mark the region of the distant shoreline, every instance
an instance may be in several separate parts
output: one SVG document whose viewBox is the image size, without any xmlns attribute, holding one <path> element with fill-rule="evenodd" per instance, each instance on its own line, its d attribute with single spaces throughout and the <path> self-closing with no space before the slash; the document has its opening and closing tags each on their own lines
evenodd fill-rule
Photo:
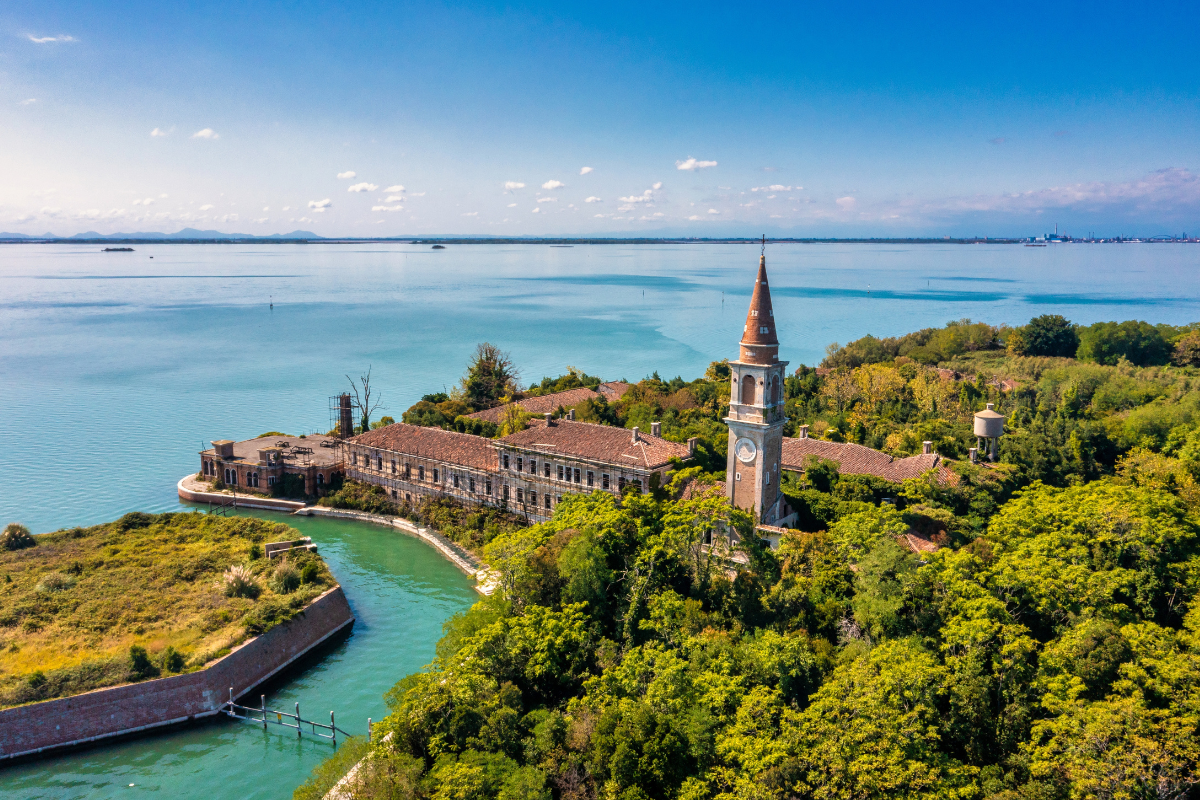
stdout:
<svg viewBox="0 0 1200 800">
<path fill-rule="evenodd" d="M 617 238 L 522 238 L 436 237 L 352 238 L 300 238 L 294 239 L 249 237 L 245 238 L 97 238 L 93 239 L 57 238 L 0 238 L 0 244 L 80 244 L 85 245 L 148 244 L 360 244 L 383 243 L 393 244 L 514 245 L 585 245 L 732 244 L 759 245 L 763 240 L 756 238 L 663 238 L 629 237 Z M 766 244 L 997 244 L 1021 245 L 1031 243 L 1029 238 L 961 238 L 900 237 L 896 238 L 767 238 Z M 1200 239 L 1135 238 L 1112 240 L 1075 239 L 1049 243 L 1065 244 L 1199 243 Z"/>
</svg>

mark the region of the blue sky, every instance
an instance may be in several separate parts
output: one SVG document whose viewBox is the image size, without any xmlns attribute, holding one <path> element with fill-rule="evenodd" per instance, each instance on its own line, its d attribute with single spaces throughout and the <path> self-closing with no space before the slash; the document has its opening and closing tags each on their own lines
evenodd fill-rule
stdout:
<svg viewBox="0 0 1200 800">
<path fill-rule="evenodd" d="M 184 227 L 264 234 L 298 229 L 347 236 L 471 233 L 502 235 L 611 234 L 848 236 L 853 235 L 1033 235 L 1053 228 L 1076 234 L 1148 234 L 1200 230 L 1200 60 L 1195 42 L 1200 4 L 869 4 L 583 4 L 62 2 L 9 0 L 0 15 L 0 231 L 70 234 L 80 231 L 172 231 Z"/>
</svg>

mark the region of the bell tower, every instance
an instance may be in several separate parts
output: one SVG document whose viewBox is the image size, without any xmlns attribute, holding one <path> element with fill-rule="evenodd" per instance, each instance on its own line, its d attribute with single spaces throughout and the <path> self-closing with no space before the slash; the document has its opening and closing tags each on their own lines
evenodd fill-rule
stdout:
<svg viewBox="0 0 1200 800">
<path fill-rule="evenodd" d="M 785 422 L 783 385 L 787 363 L 778 360 L 778 342 L 763 252 L 740 344 L 738 361 L 731 361 L 731 388 L 729 415 L 725 420 L 729 429 L 729 439 L 726 482 L 727 497 L 735 507 L 754 511 L 761 524 L 773 525 L 786 513 L 779 487 L 783 432 Z"/>
</svg>

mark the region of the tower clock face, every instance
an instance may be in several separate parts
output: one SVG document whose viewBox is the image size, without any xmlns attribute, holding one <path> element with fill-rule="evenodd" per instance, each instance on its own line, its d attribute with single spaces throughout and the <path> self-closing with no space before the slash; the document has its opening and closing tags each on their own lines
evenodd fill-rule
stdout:
<svg viewBox="0 0 1200 800">
<path fill-rule="evenodd" d="M 739 438 L 735 443 L 735 454 L 739 461 L 745 463 L 749 463 L 754 460 L 757 452 L 757 448 L 753 441 L 747 438 Z"/>
</svg>

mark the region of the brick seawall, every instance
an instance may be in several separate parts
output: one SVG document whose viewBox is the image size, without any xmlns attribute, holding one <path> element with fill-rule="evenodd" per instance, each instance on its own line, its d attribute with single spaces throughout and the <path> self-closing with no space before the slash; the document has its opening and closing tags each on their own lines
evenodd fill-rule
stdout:
<svg viewBox="0 0 1200 800">
<path fill-rule="evenodd" d="M 33 755 L 214 715 L 228 699 L 231 686 L 235 698 L 246 694 L 323 642 L 350 627 L 355 619 L 340 586 L 323 593 L 296 617 L 243 644 L 201 671 L 99 690 L 0 711 L 0 760 Z"/>
</svg>

